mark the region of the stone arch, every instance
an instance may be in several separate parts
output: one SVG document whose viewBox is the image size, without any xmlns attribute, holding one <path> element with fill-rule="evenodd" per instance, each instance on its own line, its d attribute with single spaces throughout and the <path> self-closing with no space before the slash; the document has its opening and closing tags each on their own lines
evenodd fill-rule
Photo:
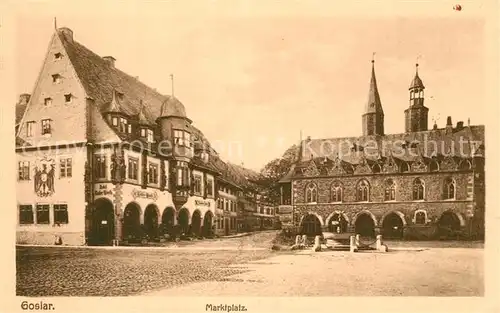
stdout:
<svg viewBox="0 0 500 313">
<path fill-rule="evenodd" d="M 458 212 L 454 212 L 450 210 L 447 210 L 442 213 L 438 219 L 438 223 L 445 214 L 450 214 L 455 215 L 459 222 L 459 224 L 462 227 L 466 226 L 466 223 L 464 217 Z"/>
<path fill-rule="evenodd" d="M 454 238 L 461 230 L 465 225 L 465 221 L 463 217 L 462 217 L 460 213 L 451 211 L 452 210 L 448 210 L 443 212 L 437 221 L 438 233 L 441 238 Z"/>
<path fill-rule="evenodd" d="M 329 226 L 328 227 L 328 231 L 340 233 L 346 232 L 350 223 L 350 220 L 346 213 L 337 210 L 330 213 L 326 219 L 325 225 Z M 340 223 L 335 224 L 337 225 L 332 225 L 331 220 L 334 216 L 340 216 Z"/>
<path fill-rule="evenodd" d="M 140 205 L 136 202 L 131 201 L 127 204 L 123 212 L 122 225 L 122 232 L 124 240 L 133 241 L 140 240 L 141 230 L 141 225 L 143 221 L 142 218 L 143 218 L 142 211 Z"/>
<path fill-rule="evenodd" d="M 431 221 L 430 220 L 428 216 L 427 211 L 423 209 L 416 209 L 413 214 L 412 223 L 418 225 L 424 225 Z M 417 223 L 417 217 L 421 214 L 424 216 L 423 223 Z"/>
<path fill-rule="evenodd" d="M 158 206 L 153 203 L 149 203 L 151 204 L 147 205 L 144 211 L 144 218 L 143 216 L 144 224 L 144 229 L 149 239 L 157 238 L 158 234 L 158 226 L 161 220 L 160 218 Z"/>
<path fill-rule="evenodd" d="M 202 220 L 202 215 L 200 210 L 196 209 L 197 210 L 194 210 L 191 216 L 191 234 L 192 232 L 195 236 L 199 236 L 201 232 Z"/>
<path fill-rule="evenodd" d="M 387 211 L 381 218 L 379 224 L 380 225 L 382 225 L 386 217 L 391 214 L 395 214 L 400 217 L 401 220 L 404 226 L 407 226 L 407 224 L 405 216 L 403 213 L 397 210 L 390 210 L 392 211 Z"/>
<path fill-rule="evenodd" d="M 316 212 L 312 212 L 310 211 L 305 214 L 303 215 L 302 216 L 300 220 L 300 223 L 302 223 L 303 219 L 308 215 L 313 215 L 317 217 L 320 222 L 321 226 L 324 226 L 324 222 L 322 217 L 318 214 Z"/>
<path fill-rule="evenodd" d="M 202 221 L 202 236 L 207 237 L 211 237 L 213 236 L 213 232 L 212 227 L 214 219 L 214 215 L 211 211 L 207 211 L 204 215 Z"/>
<path fill-rule="evenodd" d="M 365 214 L 369 215 L 372 219 L 374 223 L 375 226 L 378 226 L 378 222 L 374 214 L 372 213 L 368 210 L 363 210 L 355 214 L 354 218 L 352 220 L 352 225 L 354 225 L 356 221 L 361 215 Z"/>
<path fill-rule="evenodd" d="M 300 232 L 308 236 L 313 236 L 320 235 L 322 232 L 323 220 L 322 222 L 321 216 L 315 213 L 310 213 L 303 215 L 300 222 Z"/>
<path fill-rule="evenodd" d="M 367 237 L 375 237 L 375 229 L 378 225 L 377 220 L 371 211 L 364 210 L 357 213 L 354 218 L 353 223 L 355 230 L 356 234 Z"/>
<path fill-rule="evenodd" d="M 191 223 L 191 216 L 188 209 L 184 207 L 180 209 L 177 215 L 177 219 L 178 223 L 176 224 L 180 225 L 181 231 L 181 232 L 186 233 L 188 233 L 189 227 L 189 226 Z"/>
<path fill-rule="evenodd" d="M 406 226 L 406 222 L 404 214 L 398 211 L 393 210 L 385 213 L 382 217 L 379 224 L 381 227 L 382 233 L 384 237 L 388 238 L 403 239 L 403 230 Z"/>
</svg>

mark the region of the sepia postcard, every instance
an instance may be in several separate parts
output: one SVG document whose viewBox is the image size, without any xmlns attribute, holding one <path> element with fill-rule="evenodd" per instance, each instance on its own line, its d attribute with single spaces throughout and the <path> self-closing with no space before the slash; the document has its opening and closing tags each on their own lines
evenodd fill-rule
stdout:
<svg viewBox="0 0 500 313">
<path fill-rule="evenodd" d="M 2 229 L 5 312 L 36 312 L 114 311 L 133 312 L 408 312 L 498 312 L 498 221 L 498 4 L 494 1 L 208 1 L 46 1 L 5 2 L 0 26 L 2 87 L 2 136 L 6 162 L 1 174 L 6 228 Z"/>
</svg>

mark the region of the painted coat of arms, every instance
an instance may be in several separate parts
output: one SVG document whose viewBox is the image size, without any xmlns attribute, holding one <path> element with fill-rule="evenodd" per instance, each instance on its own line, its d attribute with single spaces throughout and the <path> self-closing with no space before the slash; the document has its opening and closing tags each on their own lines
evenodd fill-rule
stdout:
<svg viewBox="0 0 500 313">
<path fill-rule="evenodd" d="M 35 167 L 34 184 L 34 190 L 36 194 L 40 197 L 46 197 L 51 196 L 54 192 L 55 160 L 45 157 L 38 161 Z"/>
</svg>

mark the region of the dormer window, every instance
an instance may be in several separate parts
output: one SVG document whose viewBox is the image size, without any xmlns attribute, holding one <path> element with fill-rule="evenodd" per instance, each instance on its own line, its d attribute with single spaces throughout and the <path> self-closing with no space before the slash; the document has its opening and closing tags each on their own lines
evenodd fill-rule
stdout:
<svg viewBox="0 0 500 313">
<path fill-rule="evenodd" d="M 153 130 L 149 129 L 147 131 L 147 141 L 150 142 L 154 142 L 154 135 Z"/>
<path fill-rule="evenodd" d="M 64 95 L 65 99 L 66 104 L 67 103 L 71 103 L 73 97 L 72 94 L 66 94 Z"/>
<path fill-rule="evenodd" d="M 44 101 L 44 105 L 46 106 L 50 106 L 52 103 L 52 98 L 48 97 L 50 98 L 45 98 Z"/>
<path fill-rule="evenodd" d="M 112 120 L 112 125 L 114 126 L 118 126 L 118 118 L 117 117 L 113 117 Z"/>
<path fill-rule="evenodd" d="M 62 54 L 60 53 L 55 53 L 54 56 L 55 60 L 59 60 L 62 59 Z"/>
<path fill-rule="evenodd" d="M 118 92 L 116 93 L 119 100 L 123 100 L 124 96 L 124 94 L 120 92 Z"/>
<path fill-rule="evenodd" d="M 57 74 L 53 74 L 55 75 L 52 75 L 52 79 L 53 83 L 58 84 L 60 83 L 62 79 L 61 75 Z"/>
<path fill-rule="evenodd" d="M 120 118 L 120 123 L 119 128 L 120 126 L 120 132 L 124 133 L 128 131 L 128 121 L 124 118 Z"/>
</svg>

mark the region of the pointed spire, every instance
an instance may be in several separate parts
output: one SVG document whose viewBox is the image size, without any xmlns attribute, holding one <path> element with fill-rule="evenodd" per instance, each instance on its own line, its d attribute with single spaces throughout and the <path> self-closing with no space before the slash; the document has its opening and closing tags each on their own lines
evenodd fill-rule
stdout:
<svg viewBox="0 0 500 313">
<path fill-rule="evenodd" d="M 54 26 L 55 30 L 59 29 L 57 27 L 57 19 L 58 18 L 54 17 Z"/>
<path fill-rule="evenodd" d="M 174 75 L 172 74 L 170 74 L 171 82 L 171 96 L 174 97 Z"/>
<path fill-rule="evenodd" d="M 146 118 L 144 101 L 140 100 L 141 107 L 139 112 L 138 115 L 138 121 L 139 125 L 143 125 L 148 126 L 151 124 L 149 120 Z"/>
<path fill-rule="evenodd" d="M 418 57 L 417 59 L 416 68 L 415 72 L 415 76 L 412 81 L 409 88 L 410 90 L 415 88 L 424 89 L 426 89 L 425 88 L 421 79 L 418 74 L 419 63 L 418 62 Z"/>
<path fill-rule="evenodd" d="M 368 100 L 366 108 L 365 113 L 374 113 L 378 112 L 383 113 L 383 111 L 378 90 L 375 73 L 374 65 L 375 61 L 374 59 L 375 53 L 373 53 L 373 56 L 371 61 L 372 65 L 372 68 L 370 86 Z"/>
</svg>

